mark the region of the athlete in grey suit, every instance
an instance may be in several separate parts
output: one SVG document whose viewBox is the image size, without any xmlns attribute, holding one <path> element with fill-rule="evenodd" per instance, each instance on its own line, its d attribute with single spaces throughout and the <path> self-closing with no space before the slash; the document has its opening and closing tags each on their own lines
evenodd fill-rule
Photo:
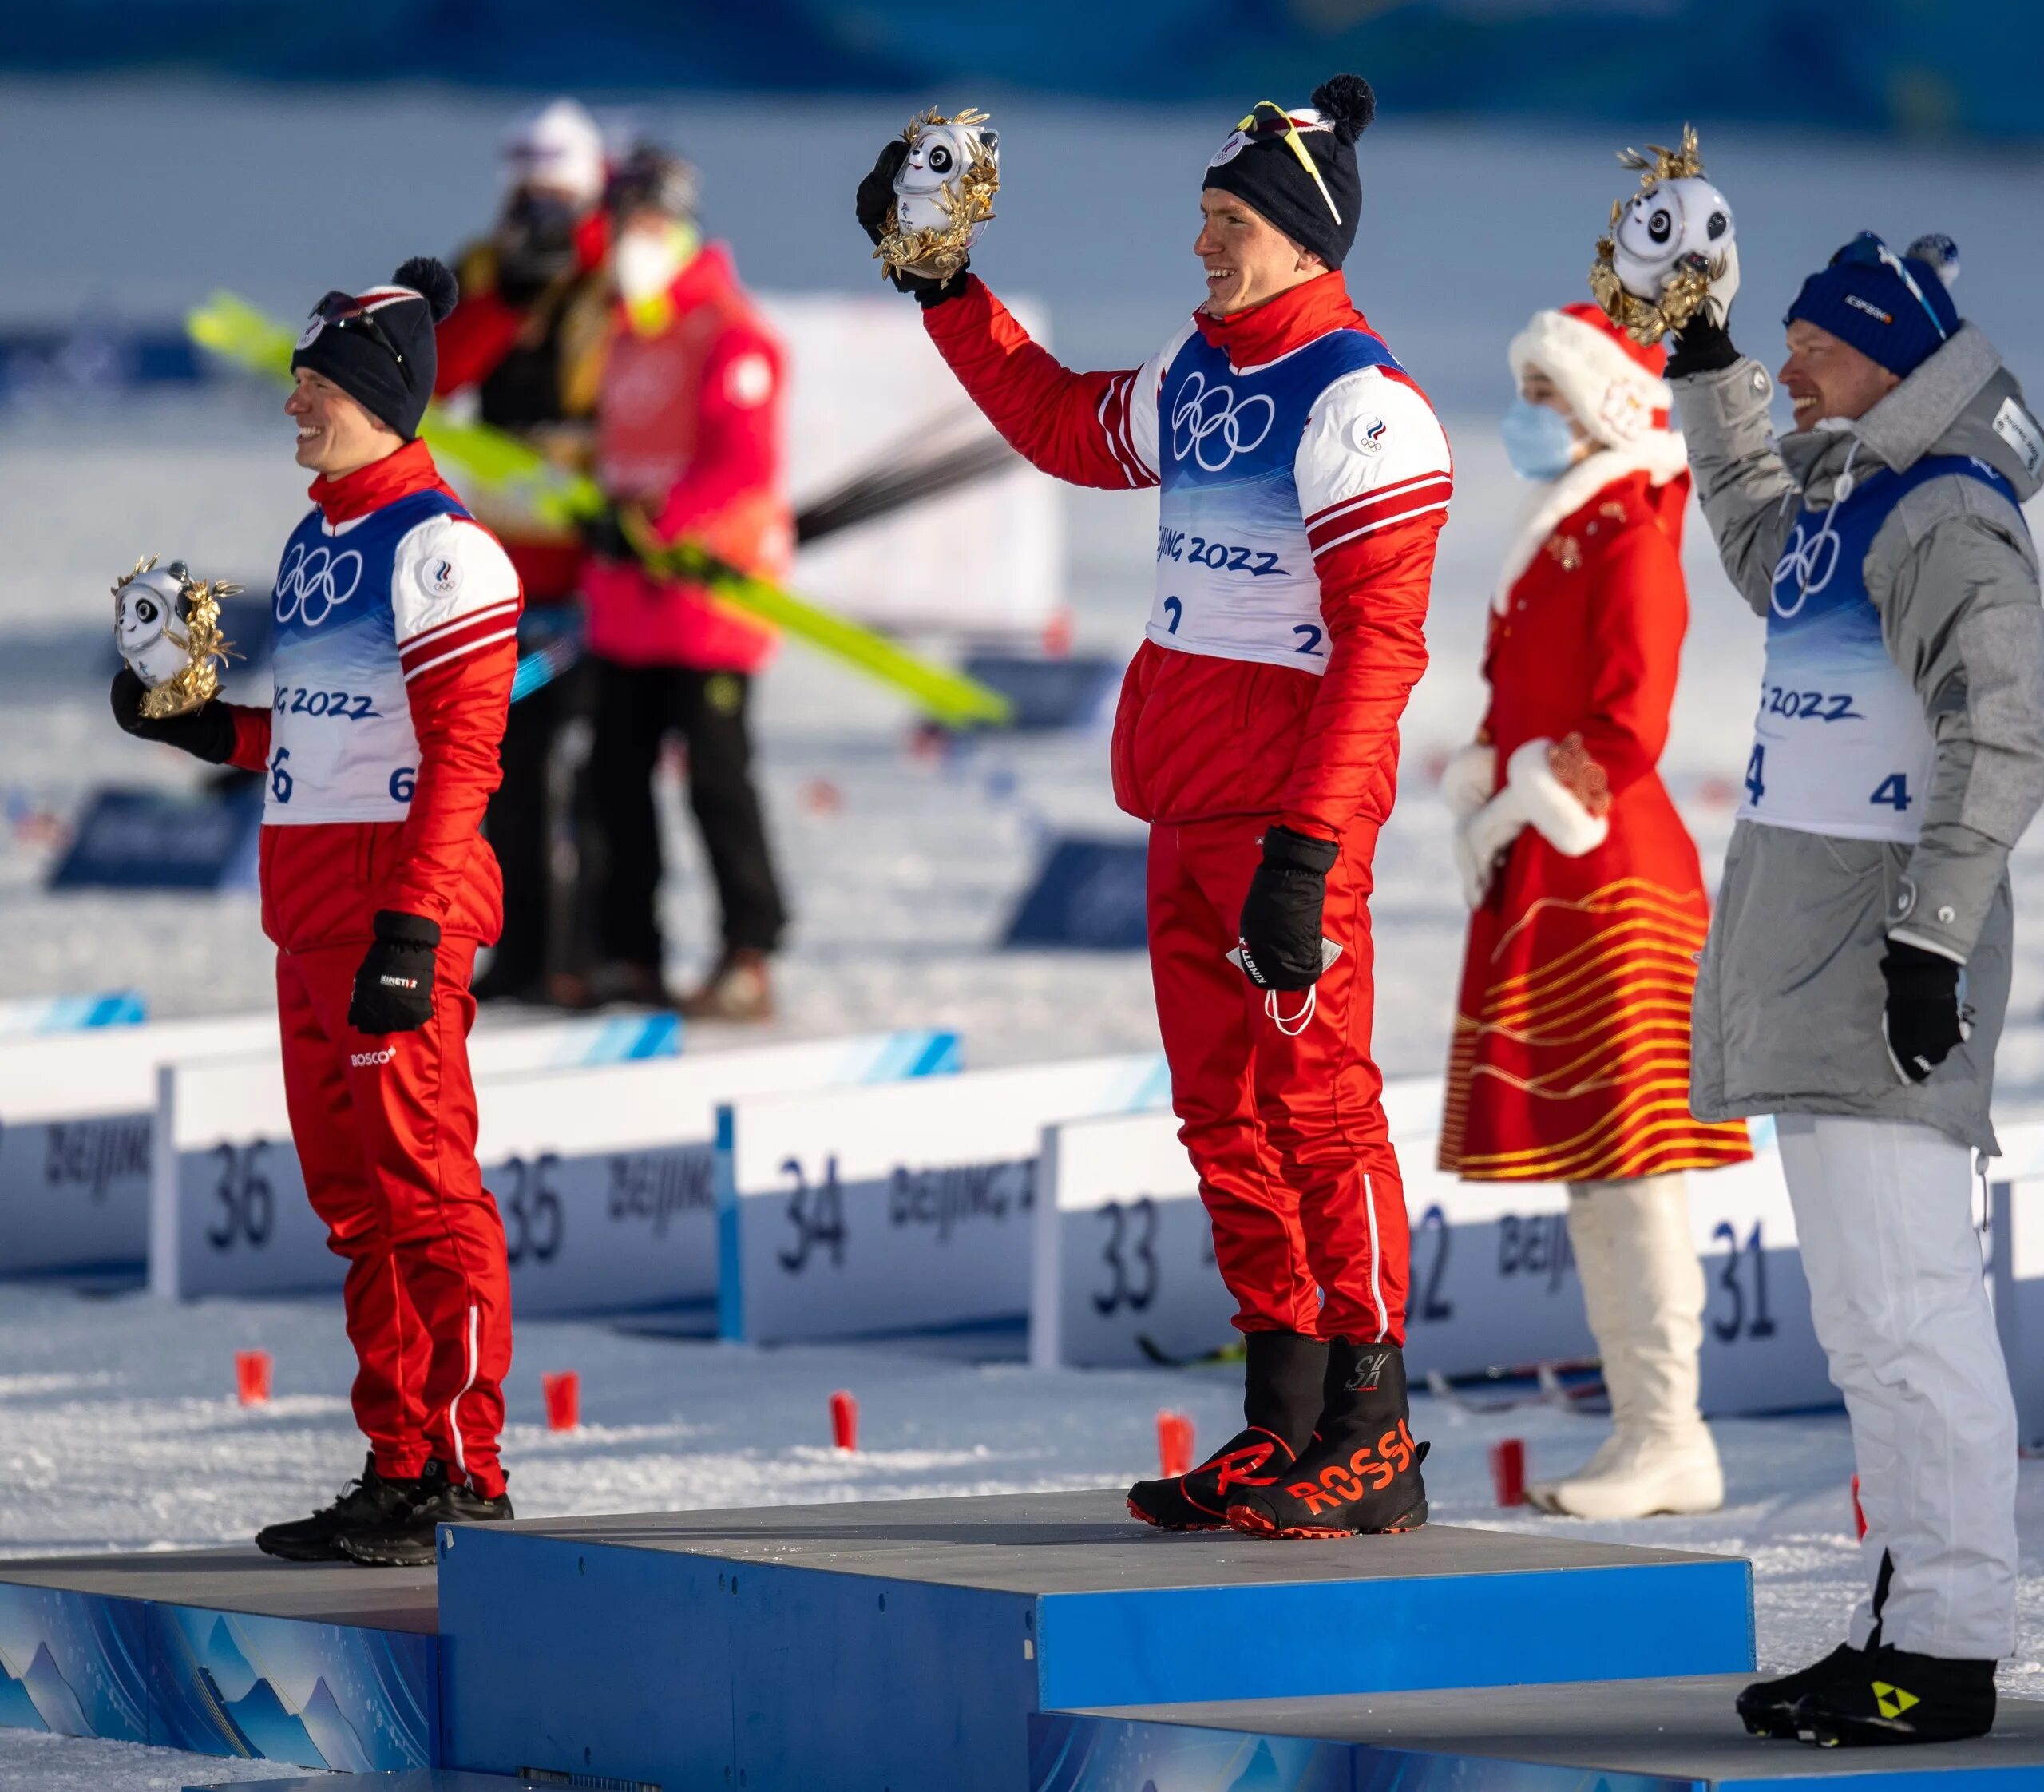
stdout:
<svg viewBox="0 0 2044 1792">
<path fill-rule="evenodd" d="M 2044 628 L 2036 555 L 2019 509 L 2044 476 L 2044 433 L 1986 336 L 1958 318 L 1940 274 L 1949 242 L 1926 238 L 1902 257 L 1868 235 L 1806 282 L 1788 317 L 1792 434 L 1770 437 L 1769 375 L 1731 347 L 1721 291 L 1685 331 L 1670 368 L 1701 505 L 1732 581 L 1769 626 L 1769 662 L 1741 807 L 1695 993 L 1691 1105 L 1701 1119 L 1774 1115 L 1817 1330 L 1850 1415 L 1865 1515 L 1870 1592 L 1851 1618 L 1848 1644 L 1810 1670 L 1749 1689 L 1740 1703 L 1750 1728 L 1851 1742 L 1976 1735 L 1992 1723 L 1994 1663 L 2014 1647 L 2016 1421 L 1972 1228 L 1970 1149 L 1994 1150 L 1989 1097 L 2010 983 L 2012 914 L 2007 858 L 2044 797 Z"/>
</svg>

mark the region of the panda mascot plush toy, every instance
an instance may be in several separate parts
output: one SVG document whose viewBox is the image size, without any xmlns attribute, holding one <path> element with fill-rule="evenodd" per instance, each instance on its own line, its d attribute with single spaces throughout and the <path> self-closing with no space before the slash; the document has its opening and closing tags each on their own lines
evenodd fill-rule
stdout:
<svg viewBox="0 0 2044 1792">
<path fill-rule="evenodd" d="M 1694 129 L 1686 125 L 1679 150 L 1649 145 L 1647 153 L 1622 151 L 1621 163 L 1642 172 L 1642 189 L 1629 200 L 1620 200 L 1613 205 L 1610 233 L 1599 241 L 1590 279 L 1593 292 L 1608 316 L 1642 344 L 1651 344 L 1668 330 L 1679 331 L 1696 313 L 1714 285 L 1736 268 L 1735 232 L 1729 204 L 1704 174 Z"/>
<path fill-rule="evenodd" d="M 218 664 L 228 650 L 220 631 L 220 601 L 240 589 L 224 581 L 208 583 L 195 580 L 183 561 L 173 561 L 159 570 L 150 556 L 114 585 L 116 644 L 124 662 L 146 688 L 141 708 L 145 717 L 160 719 L 185 713 L 210 700 L 218 691 Z"/>
<path fill-rule="evenodd" d="M 948 119 L 933 109 L 913 119 L 903 134 L 909 149 L 893 176 L 893 206 L 875 252 L 885 268 L 944 281 L 957 273 L 993 215 L 992 202 L 999 186 L 998 137 L 984 113 L 969 108 Z"/>
</svg>

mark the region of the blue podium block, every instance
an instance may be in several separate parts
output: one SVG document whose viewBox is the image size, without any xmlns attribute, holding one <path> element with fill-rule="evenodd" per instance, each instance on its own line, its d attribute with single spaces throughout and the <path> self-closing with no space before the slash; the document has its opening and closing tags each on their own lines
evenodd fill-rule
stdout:
<svg viewBox="0 0 2044 1792">
<path fill-rule="evenodd" d="M 556 1520 L 443 1530 L 439 1569 L 443 1763 L 452 1769 L 596 1776 L 591 1782 L 743 1786 L 748 1792 L 847 1786 L 905 1792 L 1028 1787 L 1030 1714 L 1068 1707 L 1741 1671 L 1752 1664 L 1750 1572 L 1743 1560 L 1440 1527 L 1392 1538 L 1289 1544 L 1147 1532 L 1127 1518 L 1120 1492 L 1102 1491 Z"/>
<path fill-rule="evenodd" d="M 1820 1792 L 1835 1782 L 1840 1792 L 2015 1792 L 2044 1785 L 2044 1703 L 2002 1700 L 1994 1734 L 1972 1742 L 1899 1750 L 1822 1750 L 1794 1742 L 1764 1742 L 1746 1735 L 1733 1708 L 1743 1674 L 1441 1692 L 1138 1707 L 1032 1715 L 1030 1792 Z"/>
<path fill-rule="evenodd" d="M 436 1760 L 438 1679 L 433 1572 L 283 1564 L 250 1548 L 0 1562 L 0 1724 L 313 1767 L 368 1772 L 429 1768 Z"/>
</svg>

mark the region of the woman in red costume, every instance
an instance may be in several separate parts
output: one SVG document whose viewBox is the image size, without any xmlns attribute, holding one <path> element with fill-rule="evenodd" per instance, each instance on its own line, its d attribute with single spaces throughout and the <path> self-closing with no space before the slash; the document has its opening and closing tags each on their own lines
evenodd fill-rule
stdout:
<svg viewBox="0 0 2044 1792">
<path fill-rule="evenodd" d="M 1584 303 L 1536 314 L 1508 351 L 1519 395 L 1503 428 L 1514 469 L 1537 487 L 1497 584 L 1483 668 L 1491 698 L 1477 742 L 1450 762 L 1445 791 L 1458 816 L 1456 854 L 1472 914 L 1451 1055 L 1440 1161 L 1467 1180 L 1566 1182 L 1571 1239 L 1611 1397 L 1614 1431 L 1590 1464 L 1571 1476 L 1527 1489 L 1544 1509 L 1598 1518 L 1716 1509 L 1724 1497 L 1719 1460 L 1697 1405 L 1704 1283 L 1689 1228 L 1684 1172 L 1741 1160 L 1751 1155 L 1744 1124 L 1703 1124 L 1689 1112 L 1689 1000 L 1708 918 L 1696 850 L 1654 768 L 1666 739 L 1687 614 L 1678 538 L 1690 485 L 1681 438 L 1670 432 L 1662 349 L 1641 347 Z"/>
</svg>

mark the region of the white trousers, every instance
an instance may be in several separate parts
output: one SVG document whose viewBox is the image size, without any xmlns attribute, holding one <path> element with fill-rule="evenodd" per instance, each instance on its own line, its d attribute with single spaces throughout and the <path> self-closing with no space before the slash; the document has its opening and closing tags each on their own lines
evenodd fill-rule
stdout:
<svg viewBox="0 0 2044 1792">
<path fill-rule="evenodd" d="M 1776 1124 L 1817 1335 L 1848 1412 L 1868 1532 L 1864 1546 L 1873 1589 L 1852 1616 L 1850 1641 L 1955 1659 L 2000 1659 L 2014 1648 L 2017 1425 L 2007 1374 L 1983 1280 L 1982 1253 L 1972 1223 L 1971 1152 L 1925 1124 L 1883 1119 L 1785 1114 Z"/>
</svg>

